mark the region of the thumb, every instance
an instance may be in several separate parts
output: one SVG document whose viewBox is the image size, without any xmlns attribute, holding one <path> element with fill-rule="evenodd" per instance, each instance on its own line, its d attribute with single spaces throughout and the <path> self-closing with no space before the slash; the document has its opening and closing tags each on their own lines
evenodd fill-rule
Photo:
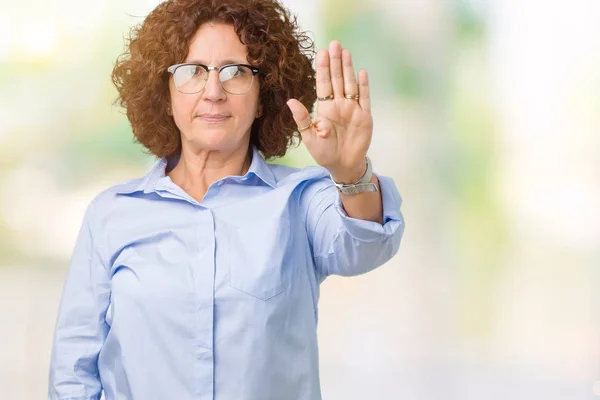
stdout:
<svg viewBox="0 0 600 400">
<path fill-rule="evenodd" d="M 303 137 L 304 137 L 306 133 L 312 133 L 313 130 L 311 125 L 312 123 L 310 115 L 308 111 L 304 105 L 295 99 L 289 99 L 287 104 L 291 111 L 293 116 L 293 118 L 297 125 L 298 129 Z M 309 127 L 311 128 L 305 130 L 305 128 Z"/>
</svg>

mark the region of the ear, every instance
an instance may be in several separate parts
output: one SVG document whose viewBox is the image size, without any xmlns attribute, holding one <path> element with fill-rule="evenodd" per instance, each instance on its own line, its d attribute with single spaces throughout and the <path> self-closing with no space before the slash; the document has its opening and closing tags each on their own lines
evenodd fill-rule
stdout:
<svg viewBox="0 0 600 400">
<path fill-rule="evenodd" d="M 262 104 L 259 104 L 257 108 L 257 111 L 256 118 L 258 118 L 262 117 L 263 113 L 263 108 Z"/>
</svg>

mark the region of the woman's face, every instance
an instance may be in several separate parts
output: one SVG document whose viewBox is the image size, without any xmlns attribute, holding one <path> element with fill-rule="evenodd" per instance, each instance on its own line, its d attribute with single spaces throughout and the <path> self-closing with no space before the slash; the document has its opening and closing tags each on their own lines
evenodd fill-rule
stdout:
<svg viewBox="0 0 600 400">
<path fill-rule="evenodd" d="M 173 76 L 170 77 L 169 87 L 174 120 L 180 131 L 183 146 L 188 146 L 193 150 L 212 150 L 232 152 L 248 146 L 251 126 L 260 113 L 258 75 L 256 75 L 249 91 L 245 94 L 237 95 L 226 92 L 220 84 L 218 71 L 213 70 L 209 72 L 205 87 L 199 93 L 187 94 L 179 92 L 175 86 Z M 209 66 L 219 67 L 226 64 L 248 64 L 246 47 L 241 43 L 232 26 L 220 23 L 207 23 L 200 26 L 193 39 L 185 62 L 195 62 Z"/>
</svg>

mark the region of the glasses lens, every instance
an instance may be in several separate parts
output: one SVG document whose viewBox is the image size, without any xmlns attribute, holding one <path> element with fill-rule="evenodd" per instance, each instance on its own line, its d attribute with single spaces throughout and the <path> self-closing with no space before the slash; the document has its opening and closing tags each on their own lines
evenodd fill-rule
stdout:
<svg viewBox="0 0 600 400">
<path fill-rule="evenodd" d="M 199 66 L 193 65 L 183 65 L 176 68 L 174 75 L 174 82 L 177 89 L 181 92 L 190 94 L 199 92 L 203 89 L 206 81 L 206 70 Z"/>
<path fill-rule="evenodd" d="M 219 78 L 225 91 L 232 94 L 243 94 L 249 91 L 252 85 L 254 77 L 251 69 L 245 66 L 231 65 L 233 66 L 228 66 L 222 69 L 219 75 Z"/>
</svg>

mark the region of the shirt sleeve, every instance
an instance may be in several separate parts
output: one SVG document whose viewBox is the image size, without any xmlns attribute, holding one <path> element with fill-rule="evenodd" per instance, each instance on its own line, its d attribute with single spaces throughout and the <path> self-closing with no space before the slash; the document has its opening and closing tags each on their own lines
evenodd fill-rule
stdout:
<svg viewBox="0 0 600 400">
<path fill-rule="evenodd" d="M 54 336 L 50 366 L 48 394 L 49 400 L 99 400 L 102 391 L 97 364 L 98 356 L 108 331 L 108 326 L 105 319 L 110 297 L 109 273 L 102 255 L 103 248 L 99 240 L 99 234 L 94 229 L 94 208 L 92 203 L 87 210 L 76 243 L 67 274 L 59 307 Z"/>
<path fill-rule="evenodd" d="M 317 276 L 320 283 L 329 275 L 353 276 L 365 273 L 374 269 L 391 259 L 398 251 L 404 230 L 404 220 L 400 210 L 402 199 L 392 179 L 388 177 L 377 175 L 382 196 L 383 214 L 383 224 L 349 217 L 344 211 L 338 191 L 331 179 L 327 177 L 310 184 L 304 190 L 302 203 L 305 203 L 306 221 L 307 230 L 313 253 Z"/>
</svg>

